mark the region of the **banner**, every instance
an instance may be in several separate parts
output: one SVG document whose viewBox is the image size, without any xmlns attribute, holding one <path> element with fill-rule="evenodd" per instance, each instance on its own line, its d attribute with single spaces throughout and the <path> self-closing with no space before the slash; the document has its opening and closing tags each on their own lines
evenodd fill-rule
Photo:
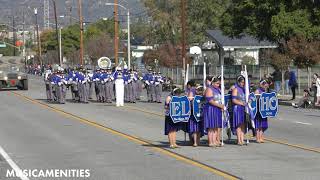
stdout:
<svg viewBox="0 0 320 180">
<path fill-rule="evenodd" d="M 253 113 L 253 117 L 255 117 L 258 111 L 257 104 L 257 99 L 255 94 L 254 93 L 250 93 L 249 97 L 249 101 L 248 103 L 249 107 Z"/>
<path fill-rule="evenodd" d="M 273 93 L 262 93 L 260 97 L 259 104 L 259 110 L 262 117 L 263 118 L 272 117 L 276 117 L 276 116 L 278 112 L 278 100 L 277 96 L 275 92 L 271 92 Z"/>
<path fill-rule="evenodd" d="M 169 110 L 170 116 L 171 118 L 174 123 L 183 122 L 188 122 L 189 119 L 191 115 L 191 109 L 190 102 L 187 96 L 183 96 L 179 97 L 177 96 L 173 96 L 171 100 L 169 105 L 170 111 Z"/>
<path fill-rule="evenodd" d="M 197 122 L 201 121 L 201 120 L 203 116 L 203 108 L 204 104 L 203 100 L 203 96 L 196 95 L 194 98 L 193 103 L 193 115 Z"/>
</svg>

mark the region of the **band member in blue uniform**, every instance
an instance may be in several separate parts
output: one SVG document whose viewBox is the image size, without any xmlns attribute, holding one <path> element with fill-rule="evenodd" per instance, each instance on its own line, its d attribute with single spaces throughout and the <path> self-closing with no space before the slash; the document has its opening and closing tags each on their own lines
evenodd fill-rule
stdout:
<svg viewBox="0 0 320 180">
<path fill-rule="evenodd" d="M 260 113 L 258 112 L 255 117 L 254 122 L 255 120 L 256 136 L 256 142 L 259 143 L 264 143 L 264 139 L 263 134 L 267 129 L 268 127 L 268 122 L 267 118 L 262 118 Z M 255 92 L 256 95 L 261 95 L 264 91 L 265 93 L 268 86 L 268 84 L 265 80 L 261 80 L 259 86 L 260 86 Z"/>
<path fill-rule="evenodd" d="M 129 102 L 129 82 L 130 76 L 129 71 L 127 65 L 124 65 L 123 72 L 122 72 L 124 83 L 124 100 L 125 102 Z"/>
<path fill-rule="evenodd" d="M 201 124 L 201 123 L 196 120 L 192 112 L 191 115 L 187 125 L 187 131 L 189 134 L 190 141 L 191 141 L 194 147 L 197 147 L 200 143 L 200 133 L 202 129 Z M 191 103 L 191 105 L 193 101 L 195 96 L 197 95 L 195 86 L 197 85 L 195 83 L 192 79 L 191 81 L 187 82 L 187 91 L 186 93 L 188 98 Z M 193 112 L 193 108 L 192 111 Z M 192 109 L 192 106 L 191 107 Z"/>
<path fill-rule="evenodd" d="M 176 132 L 184 129 L 185 125 L 184 123 L 174 123 L 171 118 L 169 113 L 170 109 L 170 105 L 169 104 L 172 98 L 172 96 L 179 96 L 182 94 L 182 90 L 178 88 L 175 88 L 171 93 L 171 94 L 166 97 L 164 109 L 165 109 L 165 121 L 164 134 L 167 135 L 168 135 L 169 144 L 171 149 L 179 147 L 176 143 Z"/>
<path fill-rule="evenodd" d="M 219 128 L 222 128 L 222 111 L 224 111 L 224 106 L 221 100 L 220 81 L 217 77 L 213 77 L 212 80 L 212 85 L 208 87 L 205 96 L 206 100 L 206 104 L 204 108 L 204 127 L 208 134 L 208 142 L 210 147 L 220 146 L 221 144 L 218 135 Z"/>
<path fill-rule="evenodd" d="M 64 71 L 61 67 L 58 71 L 57 76 L 57 89 L 56 94 L 57 92 L 58 102 L 61 104 L 65 104 L 66 92 L 66 86 L 67 82 L 64 76 L 63 71 Z"/>
<path fill-rule="evenodd" d="M 232 91 L 233 114 L 233 116 L 232 129 L 233 133 L 237 135 L 237 141 L 238 145 L 242 146 L 244 144 L 245 124 L 245 108 L 246 104 L 245 99 L 245 92 L 244 88 L 245 84 L 245 78 L 242 76 L 238 76 L 237 79 L 237 84 L 236 82 L 235 87 Z"/>
<path fill-rule="evenodd" d="M 136 103 L 136 81 L 138 80 L 134 73 L 135 72 L 131 69 L 129 70 L 130 74 L 129 72 L 128 87 L 128 102 L 132 103 Z"/>
<path fill-rule="evenodd" d="M 93 73 L 91 69 L 87 69 L 87 75 L 86 73 L 87 78 L 88 88 L 88 97 L 91 101 L 93 92 L 94 86 L 93 77 Z"/>
<path fill-rule="evenodd" d="M 95 91 L 96 97 L 96 99 L 99 103 L 100 99 L 101 101 L 99 88 L 100 78 L 100 73 L 101 75 L 100 69 L 97 69 L 93 75 L 92 79 L 93 79 L 95 89 L 94 87 Z"/>
<path fill-rule="evenodd" d="M 152 70 L 153 69 L 149 69 L 147 74 L 144 75 L 143 80 L 145 84 L 145 87 L 147 91 L 148 102 L 152 102 L 153 101 L 152 92 L 152 87 L 151 82 L 153 77 Z"/>
<path fill-rule="evenodd" d="M 112 103 L 112 101 L 114 94 L 113 89 L 114 81 L 114 77 L 113 77 L 111 68 L 107 68 L 106 76 L 105 81 L 106 100 L 107 103 Z"/>
</svg>

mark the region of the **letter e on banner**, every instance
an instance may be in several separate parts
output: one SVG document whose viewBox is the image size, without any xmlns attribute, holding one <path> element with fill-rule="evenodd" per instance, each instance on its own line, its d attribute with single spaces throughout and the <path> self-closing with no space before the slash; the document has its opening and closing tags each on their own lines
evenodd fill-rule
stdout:
<svg viewBox="0 0 320 180">
<path fill-rule="evenodd" d="M 190 102 L 187 96 L 177 97 L 179 96 L 173 96 L 171 100 L 169 105 L 170 111 L 170 116 L 172 120 L 174 123 L 183 122 L 188 122 L 191 115 L 191 113 Z"/>
</svg>

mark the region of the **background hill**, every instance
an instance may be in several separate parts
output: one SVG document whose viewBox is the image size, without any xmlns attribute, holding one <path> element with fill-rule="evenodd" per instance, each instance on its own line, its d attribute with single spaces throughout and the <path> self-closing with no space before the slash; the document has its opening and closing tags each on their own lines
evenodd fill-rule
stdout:
<svg viewBox="0 0 320 180">
<path fill-rule="evenodd" d="M 1 9 L 0 18 L 0 23 L 7 23 L 12 24 L 12 15 L 16 16 L 15 17 L 16 24 L 22 24 L 23 20 L 23 12 L 25 13 L 26 25 L 34 25 L 35 19 L 33 13 L 33 8 L 38 8 L 38 12 L 39 14 L 38 19 L 40 26 L 43 26 L 43 0 L 0 0 L 0 11 Z M 113 18 L 113 6 L 106 6 L 105 3 L 108 2 L 113 2 L 113 0 L 83 0 L 83 13 L 85 22 L 92 22 L 98 19 L 107 17 L 108 18 Z M 119 3 L 129 8 L 132 15 L 132 21 L 137 21 L 139 18 L 142 19 L 146 18 L 146 13 L 142 3 L 140 1 L 142 0 L 119 0 Z M 77 0 L 56 0 L 57 4 L 57 12 L 58 16 L 63 15 L 67 15 L 72 14 L 73 17 L 78 18 L 77 4 Z M 54 17 L 53 6 L 51 0 L 50 1 L 50 22 L 53 23 L 54 21 Z M 119 20 L 122 21 L 126 21 L 126 12 L 120 8 L 119 15 L 120 13 Z M 61 24 L 66 25 L 70 22 L 70 18 L 59 19 Z M 74 23 L 76 20 L 73 20 Z"/>
</svg>

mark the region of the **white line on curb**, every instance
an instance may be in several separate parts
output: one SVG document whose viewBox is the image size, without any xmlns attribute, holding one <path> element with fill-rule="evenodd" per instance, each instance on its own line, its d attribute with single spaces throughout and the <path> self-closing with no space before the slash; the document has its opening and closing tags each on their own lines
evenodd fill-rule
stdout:
<svg viewBox="0 0 320 180">
<path fill-rule="evenodd" d="M 309 125 L 313 125 L 311 123 L 307 123 L 296 121 L 294 122 L 297 124 Z"/>
<path fill-rule="evenodd" d="M 0 145 L 0 153 L 12 168 L 16 173 L 17 176 L 17 174 L 21 175 L 19 176 L 21 179 L 22 180 L 29 180 L 29 178 L 22 173 L 18 173 L 23 171 L 21 171 L 21 170 L 16 164 L 4 150 Z"/>
</svg>

